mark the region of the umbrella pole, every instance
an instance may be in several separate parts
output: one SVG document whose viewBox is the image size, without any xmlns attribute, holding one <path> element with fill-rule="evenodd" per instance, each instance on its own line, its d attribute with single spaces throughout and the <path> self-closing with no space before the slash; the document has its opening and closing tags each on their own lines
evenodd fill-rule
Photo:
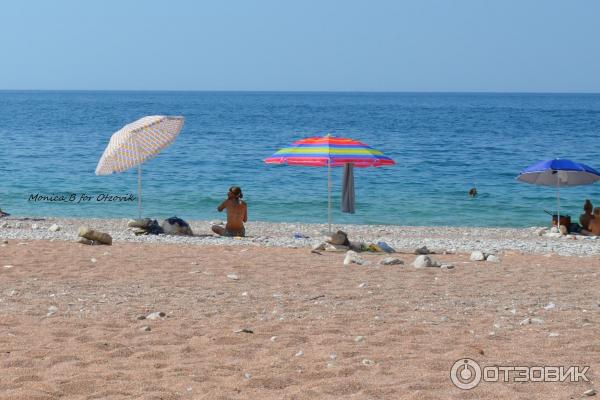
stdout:
<svg viewBox="0 0 600 400">
<path fill-rule="evenodd" d="M 138 215 L 140 220 L 142 217 L 142 178 L 141 173 L 142 173 L 141 169 L 141 165 L 142 164 L 138 165 Z"/>
<path fill-rule="evenodd" d="M 331 226 L 332 224 L 332 204 L 331 191 L 332 187 L 331 166 L 331 160 L 328 160 L 328 227 L 329 225 L 328 231 L 330 235 L 332 232 Z"/>
<path fill-rule="evenodd" d="M 557 183 L 557 227 L 559 230 L 560 231 L 560 190 L 560 186 L 558 182 Z"/>
</svg>

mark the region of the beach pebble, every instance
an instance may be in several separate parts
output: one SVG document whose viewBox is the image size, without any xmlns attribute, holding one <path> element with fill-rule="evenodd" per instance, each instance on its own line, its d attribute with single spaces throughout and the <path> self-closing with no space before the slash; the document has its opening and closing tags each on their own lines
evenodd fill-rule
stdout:
<svg viewBox="0 0 600 400">
<path fill-rule="evenodd" d="M 419 255 L 412 263 L 415 268 L 436 267 L 440 267 L 440 264 L 427 255 Z"/>
<path fill-rule="evenodd" d="M 92 258 L 89 260 L 93 263 L 96 263 L 97 261 L 97 259 L 96 258 Z"/>
<path fill-rule="evenodd" d="M 83 237 L 87 239 L 99 242 L 106 245 L 112 245 L 112 236 L 107 233 L 100 232 L 92 229 L 86 226 L 80 226 L 78 230 L 78 236 Z"/>
<path fill-rule="evenodd" d="M 379 264 L 384 265 L 400 265 L 404 264 L 404 261 L 398 258 L 391 257 L 387 257 L 381 260 L 380 260 Z"/>
<path fill-rule="evenodd" d="M 550 310 L 554 309 L 556 306 L 556 304 L 552 302 L 548 303 L 544 308 L 544 309 L 549 311 Z"/>
<path fill-rule="evenodd" d="M 277 340 L 278 336 L 272 336 L 270 339 L 270 341 L 275 342 Z"/>
<path fill-rule="evenodd" d="M 544 320 L 539 318 L 531 318 L 527 317 L 520 322 L 520 325 L 539 324 L 543 324 L 544 322 Z"/>
<path fill-rule="evenodd" d="M 228 274 L 227 277 L 228 278 L 232 280 L 238 280 L 240 279 L 238 275 L 234 273 L 230 274 Z"/>
<path fill-rule="evenodd" d="M 588 396 L 595 396 L 597 392 L 596 391 L 596 390 L 592 388 L 593 389 L 590 389 L 584 392 L 583 395 Z"/>
<path fill-rule="evenodd" d="M 500 260 L 496 255 L 492 254 L 491 254 L 487 256 L 486 261 L 488 262 L 499 263 L 500 261 Z"/>
<path fill-rule="evenodd" d="M 36 230 L 40 227 L 36 224 L 32 224 L 31 227 L 32 230 Z"/>
<path fill-rule="evenodd" d="M 453 269 L 456 267 L 452 264 L 448 263 L 446 264 L 442 264 L 440 268 L 444 270 L 448 270 Z"/>
<path fill-rule="evenodd" d="M 433 254 L 427 247 L 428 246 L 423 246 L 414 250 L 414 254 L 418 255 L 422 255 Z"/>
<path fill-rule="evenodd" d="M 8 269 L 15 267 L 12 265 L 4 265 L 3 268 Z"/>
<path fill-rule="evenodd" d="M 295 357 L 300 357 L 304 355 L 304 352 L 302 350 L 298 351 L 295 355 Z"/>
<path fill-rule="evenodd" d="M 234 333 L 247 333 L 252 334 L 254 333 L 253 330 L 247 328 L 244 328 L 236 330 L 235 329 Z"/>
<path fill-rule="evenodd" d="M 364 282 L 360 284 L 359 283 L 358 288 L 365 288 L 369 285 L 368 284 Z"/>
<path fill-rule="evenodd" d="M 153 312 L 147 315 L 146 315 L 145 319 L 152 320 L 154 320 L 165 317 L 167 315 L 163 312 Z"/>
<path fill-rule="evenodd" d="M 61 229 L 59 225 L 55 224 L 51 225 L 48 229 L 48 231 L 55 232 L 60 231 L 60 229 Z"/>
<path fill-rule="evenodd" d="M 49 317 L 55 314 L 58 310 L 59 309 L 55 306 L 50 306 L 46 315 L 48 317 Z"/>
<path fill-rule="evenodd" d="M 354 263 L 354 264 L 363 265 L 367 265 L 370 263 L 369 262 L 360 257 L 355 251 L 349 250 L 347 252 L 343 262 L 344 265 L 347 266 Z"/>
<path fill-rule="evenodd" d="M 354 339 L 355 342 L 360 342 L 364 341 L 365 337 L 364 339 L 364 336 L 356 336 Z"/>
<path fill-rule="evenodd" d="M 375 365 L 375 362 L 373 360 L 367 359 L 363 359 L 362 362 L 363 365 L 366 366 L 371 366 Z"/>
<path fill-rule="evenodd" d="M 4 239 L 5 240 L 2 240 L 3 245 L 4 244 L 8 244 L 9 243 L 8 240 Z"/>
<path fill-rule="evenodd" d="M 146 332 L 151 331 L 151 327 L 149 326 L 143 326 L 139 328 L 139 331 L 142 332 Z"/>
<path fill-rule="evenodd" d="M 560 335 L 561 334 L 554 332 L 552 332 L 547 336 L 552 337 L 559 337 Z"/>
<path fill-rule="evenodd" d="M 470 256 L 470 260 L 473 261 L 484 261 L 486 258 L 483 252 L 479 251 L 473 251 Z"/>
<path fill-rule="evenodd" d="M 245 373 L 244 375 L 245 379 L 251 379 L 252 377 L 253 376 L 249 373 Z"/>
</svg>

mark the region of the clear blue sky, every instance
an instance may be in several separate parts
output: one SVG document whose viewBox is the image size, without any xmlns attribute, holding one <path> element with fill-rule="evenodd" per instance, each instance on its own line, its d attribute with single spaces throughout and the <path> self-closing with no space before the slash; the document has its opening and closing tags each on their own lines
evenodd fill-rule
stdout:
<svg viewBox="0 0 600 400">
<path fill-rule="evenodd" d="M 363 0 L 221 0 L 206 1 L 62 0 L 5 0 L 0 6 L 0 89 L 264 90 L 401 91 L 477 91 L 600 92 L 600 1 L 594 0 Z"/>
</svg>

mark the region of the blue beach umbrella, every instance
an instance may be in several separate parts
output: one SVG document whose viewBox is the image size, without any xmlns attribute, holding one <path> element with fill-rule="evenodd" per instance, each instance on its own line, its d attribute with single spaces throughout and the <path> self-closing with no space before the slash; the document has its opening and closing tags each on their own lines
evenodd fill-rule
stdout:
<svg viewBox="0 0 600 400">
<path fill-rule="evenodd" d="M 592 184 L 600 179 L 600 173 L 587 165 L 566 159 L 553 159 L 551 160 L 542 161 L 525 168 L 516 179 L 522 182 L 538 185 L 556 187 L 557 191 L 557 224 L 560 225 L 560 186 L 566 187 Z"/>
</svg>

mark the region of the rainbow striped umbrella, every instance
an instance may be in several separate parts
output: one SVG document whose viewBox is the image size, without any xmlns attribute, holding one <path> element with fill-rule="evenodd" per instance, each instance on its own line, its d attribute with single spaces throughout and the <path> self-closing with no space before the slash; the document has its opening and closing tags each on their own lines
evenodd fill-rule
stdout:
<svg viewBox="0 0 600 400">
<path fill-rule="evenodd" d="M 331 232 L 332 215 L 331 210 L 331 167 L 343 166 L 349 162 L 357 167 L 378 167 L 395 165 L 395 161 L 386 156 L 382 152 L 354 139 L 338 137 L 329 134 L 322 137 L 311 137 L 294 142 L 290 147 L 282 148 L 270 157 L 263 161 L 268 164 L 282 164 L 307 166 L 328 167 L 328 214 L 329 232 Z"/>
</svg>

